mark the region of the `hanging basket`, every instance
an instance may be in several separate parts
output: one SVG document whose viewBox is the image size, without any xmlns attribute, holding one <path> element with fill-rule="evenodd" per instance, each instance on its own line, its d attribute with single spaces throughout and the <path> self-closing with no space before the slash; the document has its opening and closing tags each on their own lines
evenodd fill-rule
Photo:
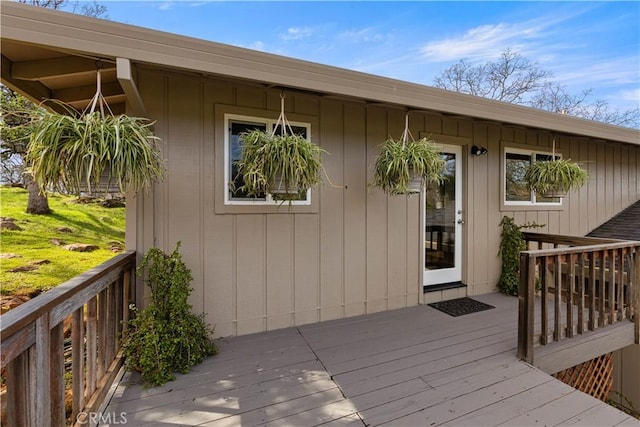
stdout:
<svg viewBox="0 0 640 427">
<path fill-rule="evenodd" d="M 421 175 L 411 170 L 410 173 L 410 178 L 409 183 L 407 187 L 407 193 L 410 194 L 416 194 L 421 192 L 422 190 L 423 183 L 423 179 Z"/>
<path fill-rule="evenodd" d="M 268 192 L 272 194 L 283 195 L 297 195 L 306 190 L 307 189 L 302 189 L 295 183 L 290 184 L 288 185 L 282 173 L 279 173 L 274 175 L 271 179 L 268 184 Z"/>
<path fill-rule="evenodd" d="M 588 172 L 575 163 L 568 159 L 556 159 L 549 161 L 540 161 L 533 163 L 527 167 L 524 178 L 528 188 L 545 197 L 566 197 L 568 191 L 579 188 L 585 184 L 589 178 Z"/>
<path fill-rule="evenodd" d="M 322 149 L 302 135 L 296 135 L 284 114 L 284 95 L 281 95 L 281 113 L 271 132 L 255 130 L 241 134 L 240 138 L 241 146 L 241 157 L 238 163 L 238 173 L 244 183 L 239 189 L 252 197 L 258 197 L 265 193 L 274 194 L 278 200 L 290 200 L 303 193 L 320 182 L 321 162 Z"/>
<path fill-rule="evenodd" d="M 555 143 L 555 136 L 553 140 L 552 156 L 550 161 L 537 161 L 532 163 L 525 169 L 524 180 L 529 190 L 534 191 L 543 197 L 550 198 L 563 198 L 567 196 L 568 191 L 582 187 L 589 180 L 589 174 L 576 163 L 568 159 L 556 158 Z"/>
<path fill-rule="evenodd" d="M 566 197 L 568 192 L 566 190 L 560 189 L 551 189 L 547 191 L 542 193 L 541 192 L 541 196 L 545 198 L 564 198 Z"/>
<path fill-rule="evenodd" d="M 375 161 L 372 185 L 380 188 L 391 195 L 420 193 L 425 182 L 431 181 L 440 183 L 444 179 L 442 174 L 445 164 L 440 151 L 434 142 L 425 138 L 415 141 L 408 130 L 408 113 L 405 117 L 405 129 L 400 140 L 389 138 L 382 145 L 378 156 Z"/>
<path fill-rule="evenodd" d="M 81 113 L 61 101 L 52 100 L 65 114 L 49 111 L 42 108 L 35 111 L 31 123 L 31 135 L 27 150 L 27 160 L 35 180 L 43 190 L 59 190 L 79 195 L 83 192 L 103 193 L 116 190 L 121 193 L 150 188 L 154 182 L 162 179 L 165 173 L 164 164 L 158 144 L 158 138 L 153 135 L 152 128 L 153 123 L 146 119 L 122 115 L 114 116 L 109 108 L 100 91 L 100 69 L 97 71 L 97 91 L 88 110 Z"/>
</svg>

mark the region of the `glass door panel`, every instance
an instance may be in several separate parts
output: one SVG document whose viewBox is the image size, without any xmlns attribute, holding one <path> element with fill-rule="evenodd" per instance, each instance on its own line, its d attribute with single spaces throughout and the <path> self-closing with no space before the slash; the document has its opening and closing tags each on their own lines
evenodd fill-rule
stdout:
<svg viewBox="0 0 640 427">
<path fill-rule="evenodd" d="M 460 281 L 461 277 L 461 230 L 462 226 L 461 193 L 461 169 L 460 164 L 461 148 L 454 146 L 444 146 L 442 156 L 446 163 L 444 174 L 445 180 L 441 183 L 430 183 L 426 186 L 425 203 L 425 234 L 424 238 L 425 246 L 424 286 Z"/>
</svg>

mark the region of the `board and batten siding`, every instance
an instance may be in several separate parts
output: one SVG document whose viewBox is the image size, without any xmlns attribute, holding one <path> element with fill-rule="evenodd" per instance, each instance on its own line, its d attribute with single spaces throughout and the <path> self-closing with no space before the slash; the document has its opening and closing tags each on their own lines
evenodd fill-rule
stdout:
<svg viewBox="0 0 640 427">
<path fill-rule="evenodd" d="M 399 137 L 404 129 L 404 110 L 300 92 L 286 92 L 286 114 L 311 119 L 311 139 L 328 152 L 322 160 L 328 177 L 312 194 L 313 206 L 299 209 L 246 207 L 229 209 L 221 205 L 224 132 L 221 112 L 258 111 L 266 118 L 277 118 L 280 106 L 280 90 L 256 84 L 139 68 L 138 85 L 167 160 L 167 178 L 150 192 L 138 194 L 127 210 L 127 245 L 141 256 L 153 245 L 170 252 L 179 240 L 183 256 L 193 275 L 191 302 L 195 312 L 203 312 L 218 336 L 241 335 L 415 305 L 422 302 L 422 216 L 420 197 L 389 196 L 370 186 L 372 167 L 379 145 L 389 136 Z M 437 142 L 463 145 L 463 209 L 465 213 L 462 279 L 470 296 L 494 291 L 500 268 L 497 255 L 500 231 L 498 224 L 503 215 L 515 216 L 517 222 L 534 221 L 548 225 L 543 231 L 583 235 L 640 197 L 640 148 L 558 136 L 557 148 L 573 160 L 586 161 L 593 180 L 583 189 L 569 197 L 563 210 L 510 211 L 501 209 L 500 164 L 502 147 L 512 144 L 551 146 L 550 134 L 491 123 L 422 112 L 410 112 L 410 129 L 415 137 L 432 135 Z M 476 157 L 467 155 L 472 144 L 487 147 L 488 155 Z M 147 288 L 137 301 L 142 304 Z"/>
</svg>

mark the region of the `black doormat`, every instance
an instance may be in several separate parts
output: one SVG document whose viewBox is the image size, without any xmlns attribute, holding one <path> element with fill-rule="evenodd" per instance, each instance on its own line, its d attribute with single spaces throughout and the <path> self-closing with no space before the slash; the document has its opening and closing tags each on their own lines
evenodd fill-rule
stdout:
<svg viewBox="0 0 640 427">
<path fill-rule="evenodd" d="M 430 306 L 451 316 L 456 317 L 477 312 L 495 308 L 495 307 L 467 297 L 445 301 L 428 304 Z"/>
</svg>

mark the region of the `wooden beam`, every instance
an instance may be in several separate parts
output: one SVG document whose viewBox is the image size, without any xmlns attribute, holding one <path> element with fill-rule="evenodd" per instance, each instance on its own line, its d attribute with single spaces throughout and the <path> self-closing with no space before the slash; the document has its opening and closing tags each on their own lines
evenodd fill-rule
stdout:
<svg viewBox="0 0 640 427">
<path fill-rule="evenodd" d="M 32 81 L 18 80 L 14 79 L 11 74 L 11 70 L 15 64 L 3 55 L 1 57 L 1 68 L 0 66 L 2 83 L 11 89 L 37 104 L 38 103 L 45 99 L 50 99 L 52 96 L 48 88 L 39 82 Z"/>
<path fill-rule="evenodd" d="M 86 86 L 72 87 L 61 89 L 53 90 L 53 97 L 67 103 L 74 103 L 78 102 L 86 104 L 92 99 L 96 92 L 96 84 Z M 102 83 L 101 88 L 101 92 L 105 98 L 124 94 L 123 90 L 118 82 L 111 82 L 107 83 Z"/>
<path fill-rule="evenodd" d="M 547 373 L 552 374 L 574 366 L 602 355 L 634 344 L 634 323 L 627 321 L 622 321 L 570 339 L 535 348 L 535 358 L 532 364 Z"/>
<path fill-rule="evenodd" d="M 132 67 L 130 60 L 126 58 L 116 58 L 116 62 L 117 78 L 125 93 L 128 103 L 131 108 L 131 113 L 136 116 L 141 117 L 147 117 L 146 109 L 134 79 Z"/>
<path fill-rule="evenodd" d="M 75 56 L 62 57 L 38 60 L 15 62 L 12 67 L 11 72 L 12 78 L 20 80 L 44 80 L 52 78 L 90 73 L 95 73 L 97 68 L 97 64 L 96 60 Z M 113 69 L 113 64 L 101 62 L 102 70 Z"/>
</svg>

